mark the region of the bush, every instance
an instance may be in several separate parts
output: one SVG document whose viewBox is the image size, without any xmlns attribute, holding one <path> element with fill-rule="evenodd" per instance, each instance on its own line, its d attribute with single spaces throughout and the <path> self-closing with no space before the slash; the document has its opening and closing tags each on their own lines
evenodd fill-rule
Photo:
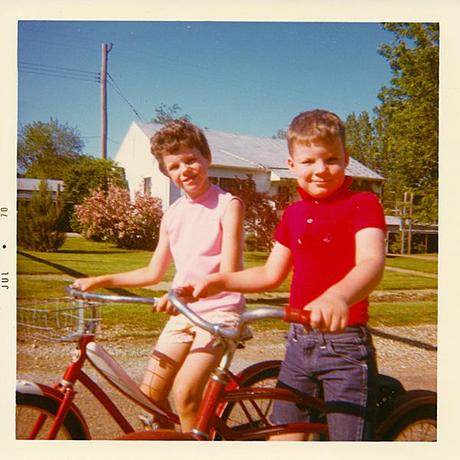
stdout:
<svg viewBox="0 0 460 460">
<path fill-rule="evenodd" d="M 244 223 L 247 236 L 246 239 L 247 250 L 260 250 L 265 251 L 271 249 L 273 242 L 273 234 L 278 221 L 277 202 L 266 193 L 257 192 L 254 180 L 249 175 L 247 179 L 234 178 L 235 187 L 230 191 L 242 200 L 245 206 L 245 219 Z"/>
<path fill-rule="evenodd" d="M 29 249 L 45 252 L 57 251 L 63 244 L 65 240 L 65 233 L 60 231 L 61 222 L 63 211 L 62 199 L 59 195 L 54 203 L 52 194 L 47 188 L 46 180 L 41 180 L 38 192 L 34 192 L 30 202 L 26 202 L 20 203 L 18 213 L 18 244 Z"/>
<path fill-rule="evenodd" d="M 161 200 L 136 193 L 134 202 L 131 202 L 128 191 L 112 184 L 107 191 L 97 189 L 79 205 L 75 206 L 75 214 L 78 220 L 82 236 L 95 241 L 106 241 L 116 244 L 119 248 L 153 250 L 157 244 L 162 213 L 161 206 Z"/>
</svg>

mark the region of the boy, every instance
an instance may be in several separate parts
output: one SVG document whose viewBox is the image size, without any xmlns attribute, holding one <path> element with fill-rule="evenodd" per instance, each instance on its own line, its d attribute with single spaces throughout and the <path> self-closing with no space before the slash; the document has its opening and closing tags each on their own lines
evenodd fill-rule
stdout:
<svg viewBox="0 0 460 460">
<path fill-rule="evenodd" d="M 288 166 L 297 178 L 300 200 L 287 207 L 275 233 L 275 244 L 264 266 L 256 267 L 233 274 L 225 273 L 211 275 L 193 285 L 195 297 L 204 297 L 220 291 L 256 292 L 276 288 L 294 268 L 290 296 L 290 308 L 311 310 L 311 330 L 306 330 L 300 325 L 291 325 L 286 353 L 280 372 L 278 385 L 293 388 L 316 396 L 321 389 L 328 408 L 329 436 L 331 440 L 372 440 L 376 367 L 374 349 L 366 325 L 368 318 L 368 296 L 377 285 L 383 273 L 385 256 L 384 245 L 385 220 L 382 208 L 376 196 L 368 192 L 349 192 L 351 178 L 344 176 L 349 159 L 345 146 L 345 126 L 336 114 L 323 110 L 314 110 L 301 113 L 291 121 L 287 134 L 289 155 Z M 275 403 L 272 416 L 273 422 L 282 423 L 308 421 L 302 409 L 292 404 L 280 401 Z M 303 440 L 302 434 L 272 438 L 283 440 Z"/>
</svg>

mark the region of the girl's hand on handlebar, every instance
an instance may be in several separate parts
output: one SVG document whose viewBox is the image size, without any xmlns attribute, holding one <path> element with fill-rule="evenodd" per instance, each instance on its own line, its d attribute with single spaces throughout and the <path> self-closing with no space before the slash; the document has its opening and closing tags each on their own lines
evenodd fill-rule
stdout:
<svg viewBox="0 0 460 460">
<path fill-rule="evenodd" d="M 98 283 L 96 277 L 90 277 L 88 278 L 81 278 L 75 279 L 72 285 L 71 286 L 72 288 L 77 289 L 83 292 L 90 291 L 95 289 L 98 287 Z"/>
</svg>

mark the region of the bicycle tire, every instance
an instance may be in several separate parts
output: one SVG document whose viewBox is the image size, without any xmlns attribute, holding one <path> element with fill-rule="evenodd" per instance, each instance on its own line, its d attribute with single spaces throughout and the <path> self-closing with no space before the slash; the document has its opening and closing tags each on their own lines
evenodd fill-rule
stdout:
<svg viewBox="0 0 460 460">
<path fill-rule="evenodd" d="M 16 392 L 16 439 L 29 439 L 29 435 L 35 422 L 40 414 L 44 414 L 48 417 L 41 430 L 34 439 L 44 439 L 59 408 L 60 402 L 49 397 L 41 395 Z M 75 415 L 70 411 L 65 418 L 63 424 L 55 439 L 61 439 L 82 440 L 86 439 L 85 431 Z"/>
<path fill-rule="evenodd" d="M 384 432 L 380 434 L 380 440 L 386 441 L 433 442 L 437 440 L 437 405 L 434 393 L 423 390 L 413 390 L 408 392 L 400 398 L 395 400 L 393 409 L 393 413 L 397 413 L 397 417 L 393 417 Z M 409 404 L 407 410 L 401 410 L 403 404 Z M 432 397 L 431 402 L 429 397 L 431 393 Z M 389 413 L 389 419 L 393 415 Z"/>
<path fill-rule="evenodd" d="M 250 401 L 229 401 L 222 414 L 221 418 L 229 428 L 236 432 L 244 430 L 265 428 L 270 426 L 268 420 L 272 407 L 273 403 L 277 398 L 258 399 L 256 404 Z M 280 369 L 279 364 L 272 367 L 266 368 L 242 381 L 239 387 L 274 388 L 277 382 Z M 317 413 L 317 408 L 312 406 L 311 408 L 305 406 L 305 401 L 301 401 L 306 410 L 314 414 L 314 419 L 318 418 Z M 310 437 L 310 439 L 323 439 L 325 435 L 317 433 Z M 219 435 L 215 439 L 222 439 Z"/>
</svg>

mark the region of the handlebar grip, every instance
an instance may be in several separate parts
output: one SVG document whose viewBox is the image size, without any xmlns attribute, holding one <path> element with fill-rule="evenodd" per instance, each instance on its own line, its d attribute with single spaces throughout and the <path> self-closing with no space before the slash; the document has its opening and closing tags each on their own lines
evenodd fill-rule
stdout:
<svg viewBox="0 0 460 460">
<path fill-rule="evenodd" d="M 288 306 L 284 310 L 284 321 L 294 323 L 298 323 L 308 327 L 310 326 L 310 318 L 311 312 L 307 310 L 299 309 L 294 309 Z"/>
</svg>

